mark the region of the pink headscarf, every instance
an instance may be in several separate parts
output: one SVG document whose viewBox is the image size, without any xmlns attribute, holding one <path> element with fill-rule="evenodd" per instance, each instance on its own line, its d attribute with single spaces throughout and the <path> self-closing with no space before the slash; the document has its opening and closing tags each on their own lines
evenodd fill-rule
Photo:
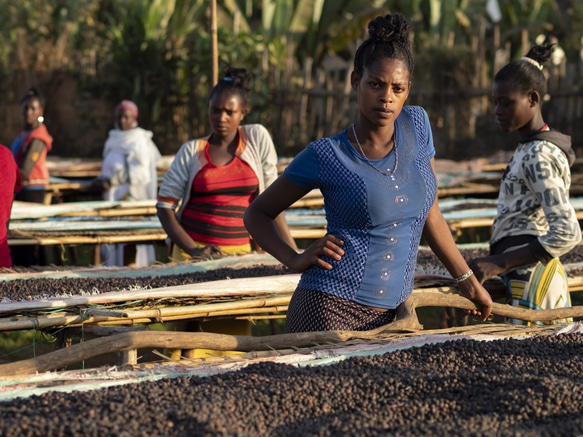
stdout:
<svg viewBox="0 0 583 437">
<path fill-rule="evenodd" d="M 121 111 L 128 109 L 127 110 L 131 111 L 134 116 L 134 118 L 138 119 L 138 108 L 136 104 L 132 101 L 130 100 L 123 100 L 116 106 L 115 111 L 116 116 L 120 116 Z"/>
</svg>

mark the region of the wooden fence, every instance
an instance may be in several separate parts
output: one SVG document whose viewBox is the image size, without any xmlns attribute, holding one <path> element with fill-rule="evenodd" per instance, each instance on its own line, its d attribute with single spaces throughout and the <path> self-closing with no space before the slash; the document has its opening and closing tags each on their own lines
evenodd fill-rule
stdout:
<svg viewBox="0 0 583 437">
<path fill-rule="evenodd" d="M 528 51 L 533 39 L 525 29 L 522 34 L 520 50 L 501 43 L 499 30 L 486 34 L 485 25 L 480 25 L 469 48 L 453 45 L 453 35 L 447 44 L 419 51 L 416 55 L 417 64 L 408 104 L 424 106 L 431 120 L 438 158 L 458 160 L 489 156 L 515 147 L 515 136 L 502 133 L 495 123 L 491 101 L 491 82 L 494 72 L 510 60 Z M 315 68 L 311 59 L 306 59 L 299 68 L 290 53 L 288 64 L 281 70 L 268 72 L 269 80 L 257 83 L 258 91 L 269 89 L 269 95 L 262 94 L 264 101 L 252 110 L 247 120 L 257 120 L 264 124 L 273 135 L 279 155 L 283 157 L 295 156 L 308 142 L 320 137 L 334 135 L 351 124 L 359 114 L 350 82 L 353 60 L 329 59 Z M 0 143 L 9 145 L 20 127 L 20 98 L 28 86 L 36 85 L 43 91 L 47 100 L 46 123 L 55 140 L 52 154 L 56 156 L 79 156 L 80 150 L 85 157 L 100 158 L 108 131 L 113 125 L 113 109 L 116 103 L 111 97 L 84 92 L 80 77 L 98 83 L 106 72 L 90 70 L 75 74 L 61 71 L 43 72 L 16 71 L 0 85 L 0 91 L 5 97 L 4 105 L 0 105 L 0 119 L 4 128 L 0 131 Z M 545 70 L 549 76 L 549 93 L 543 107 L 545 119 L 551 126 L 573 136 L 573 145 L 581 157 L 583 150 L 583 98 L 582 59 L 562 59 Z M 153 130 L 156 143 L 163 154 L 174 154 L 187 139 L 209 133 L 206 111 L 206 95 L 209 86 L 197 76 L 192 79 L 191 89 L 173 99 L 163 109 L 164 118 L 152 127 L 147 121 L 148 108 L 140 108 L 142 126 Z M 354 53 L 359 41 L 347 50 Z"/>
<path fill-rule="evenodd" d="M 494 33 L 494 48 L 486 47 L 485 29 L 479 29 L 471 47 L 464 53 L 465 59 L 455 59 L 456 54 L 436 59 L 421 55 L 418 60 L 408 104 L 423 106 L 428 111 L 433 129 L 435 145 L 439 157 L 451 159 L 465 159 L 481 156 L 490 156 L 501 150 L 507 150 L 515 147 L 515 137 L 501 132 L 495 122 L 491 100 L 491 85 L 493 74 L 513 58 L 510 45 L 500 45 L 499 31 Z M 351 125 L 358 115 L 355 97 L 350 85 L 351 61 L 334 60 L 328 64 L 315 70 L 311 75 L 305 72 L 311 70 L 311 61 L 307 60 L 303 67 L 304 72 L 302 80 L 296 85 L 274 91 L 272 97 L 273 110 L 266 123 L 270 128 L 280 153 L 284 155 L 293 155 L 309 142 L 319 137 L 332 135 Z M 571 135 L 575 149 L 583 149 L 583 96 L 582 59 L 568 60 L 562 57 L 549 64 L 545 70 L 548 76 L 549 90 L 543 105 L 544 119 L 554 128 Z M 460 65 L 466 58 L 473 63 L 464 74 L 456 75 L 455 69 L 461 69 Z M 521 53 L 526 54 L 530 46 L 528 35 L 526 30 L 522 34 L 522 46 Z M 293 83 L 291 77 L 281 83 Z"/>
</svg>

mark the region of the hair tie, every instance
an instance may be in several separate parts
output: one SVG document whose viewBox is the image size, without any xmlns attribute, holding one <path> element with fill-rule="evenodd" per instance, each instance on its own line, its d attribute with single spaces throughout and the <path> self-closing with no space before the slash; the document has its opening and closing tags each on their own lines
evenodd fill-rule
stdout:
<svg viewBox="0 0 583 437">
<path fill-rule="evenodd" d="M 234 80 L 230 77 L 225 77 L 224 76 L 223 81 L 231 82 Z"/>
<path fill-rule="evenodd" d="M 521 57 L 519 60 L 525 61 L 530 63 L 536 67 L 539 71 L 542 71 L 544 66 L 535 60 L 529 57 L 524 56 L 526 57 Z"/>
</svg>

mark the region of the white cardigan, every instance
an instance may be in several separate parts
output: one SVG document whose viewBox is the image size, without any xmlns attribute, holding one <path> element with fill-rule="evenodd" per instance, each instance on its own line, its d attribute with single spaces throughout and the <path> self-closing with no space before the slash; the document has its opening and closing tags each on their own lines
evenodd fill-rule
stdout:
<svg viewBox="0 0 583 437">
<path fill-rule="evenodd" d="M 211 135 L 198 139 L 192 140 L 182 145 L 164 178 L 158 194 L 157 208 L 165 208 L 175 210 L 178 206 L 177 217 L 181 215 L 190 197 L 192 184 L 195 176 L 207 163 L 204 152 L 207 142 Z M 259 185 L 259 192 L 261 192 L 277 178 L 277 154 L 271 136 L 265 127 L 259 124 L 239 126 L 239 143 L 235 154 L 250 166 L 258 179 Z"/>
</svg>

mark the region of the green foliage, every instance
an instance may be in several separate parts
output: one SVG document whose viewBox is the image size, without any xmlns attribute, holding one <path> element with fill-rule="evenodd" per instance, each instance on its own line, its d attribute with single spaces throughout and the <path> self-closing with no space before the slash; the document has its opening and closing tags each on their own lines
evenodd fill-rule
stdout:
<svg viewBox="0 0 583 437">
<path fill-rule="evenodd" d="M 195 32 L 200 31 L 196 21 L 205 9 L 205 1 L 189 2 L 185 0 L 117 0 L 112 2 L 111 10 L 106 15 L 109 24 L 104 36 L 111 43 L 111 53 L 109 65 L 111 81 L 110 86 L 120 98 L 129 98 L 135 100 L 141 108 L 150 108 L 145 120 L 154 125 L 160 120 L 161 108 L 180 96 L 182 87 L 179 79 L 186 76 L 184 70 L 187 65 L 189 50 L 188 45 Z"/>
<path fill-rule="evenodd" d="M 27 331 L 13 331 L 0 333 L 0 363 L 9 362 L 31 358 L 52 351 L 55 345 L 47 341 L 48 336 L 43 336 L 42 331 L 25 330 Z"/>
<path fill-rule="evenodd" d="M 79 67 L 90 53 L 95 50 L 95 38 L 100 26 L 94 19 L 100 5 L 101 0 L 63 0 L 59 1 L 33 0 L 4 0 L 0 12 L 0 20 L 3 24 L 0 30 L 0 72 L 8 73 L 17 68 L 45 71 L 56 69 L 74 69 Z"/>
<path fill-rule="evenodd" d="M 130 97 L 140 105 L 140 123 L 153 130 L 159 144 L 178 144 L 190 137 L 207 133 L 206 111 L 212 66 L 209 0 L 4 0 L 0 12 L 0 76 L 7 79 L 15 71 L 34 73 L 60 70 L 74 73 L 79 79 L 79 89 L 88 96 L 108 98 L 113 102 Z M 468 51 L 481 23 L 485 23 L 488 37 L 491 41 L 493 25 L 485 12 L 487 0 L 261 0 L 218 0 L 218 34 L 221 71 L 227 64 L 248 67 L 255 75 L 254 107 L 248 120 L 268 123 L 273 113 L 271 106 L 273 93 L 283 87 L 292 88 L 302 80 L 304 65 L 311 65 L 314 71 L 328 56 L 352 57 L 359 42 L 366 37 L 366 24 L 374 16 L 391 12 L 400 12 L 413 22 L 414 37 L 419 65 L 428 49 L 457 47 Z M 569 9 L 561 8 L 559 0 L 499 0 L 502 16 L 500 24 L 502 44 L 509 42 L 515 54 L 521 54 L 522 31 L 528 29 L 531 41 L 538 33 L 555 34 L 565 37 L 565 48 L 570 56 L 579 54 L 583 7 L 577 2 L 572 2 Z M 449 74 L 467 77 L 464 65 L 457 63 Z M 433 83 L 433 75 L 424 82 Z M 5 80 L 2 87 L 10 89 Z"/>
<path fill-rule="evenodd" d="M 561 14 L 558 0 L 511 0 L 509 1 L 499 2 L 502 13 L 502 21 L 499 23 L 502 30 L 501 37 L 502 42 L 511 42 L 514 56 L 519 56 L 524 55 L 521 43 L 521 35 L 524 30 L 528 31 L 532 43 L 538 34 L 550 34 L 559 35 L 564 32 L 564 27 L 566 24 Z"/>
<path fill-rule="evenodd" d="M 249 9 L 247 0 L 224 0 L 219 2 L 225 12 L 230 15 L 232 24 L 238 16 L 240 24 L 240 32 L 248 32 L 252 28 L 267 41 L 274 42 L 270 46 L 270 58 L 275 62 L 274 67 L 284 68 L 291 53 L 300 71 L 304 58 L 317 59 L 317 65 L 325 56 L 338 49 L 345 49 L 347 44 L 353 44 L 355 38 L 361 37 L 366 27 L 366 22 L 373 17 L 387 11 L 385 1 L 375 0 L 368 1 L 354 0 L 263 0 L 260 7 Z"/>
<path fill-rule="evenodd" d="M 564 27 L 561 28 L 562 32 L 556 32 L 561 44 L 566 52 L 567 58 L 572 59 L 581 59 L 583 31 L 583 2 L 573 2 L 572 7 L 567 10 L 562 12 Z"/>
<path fill-rule="evenodd" d="M 82 83 L 83 89 L 93 95 L 104 96 L 115 102 L 124 99 L 133 99 L 140 107 L 140 124 L 153 130 L 159 143 L 182 143 L 189 134 L 185 126 L 187 119 L 184 113 L 184 103 L 190 99 L 192 60 L 201 61 L 210 58 L 208 27 L 206 20 L 207 2 L 203 0 L 101 0 L 101 8 L 95 19 L 104 24 L 98 37 L 109 49 L 98 57 L 99 67 L 95 75 Z M 177 120 L 185 121 L 177 124 Z"/>
<path fill-rule="evenodd" d="M 469 46 L 458 46 L 450 49 L 436 45 L 423 48 L 418 54 L 415 62 L 425 68 L 415 72 L 415 81 L 423 84 L 427 87 L 432 86 L 434 89 L 441 90 L 445 89 L 460 92 L 471 85 L 475 75 L 474 71 L 476 55 Z"/>
</svg>

